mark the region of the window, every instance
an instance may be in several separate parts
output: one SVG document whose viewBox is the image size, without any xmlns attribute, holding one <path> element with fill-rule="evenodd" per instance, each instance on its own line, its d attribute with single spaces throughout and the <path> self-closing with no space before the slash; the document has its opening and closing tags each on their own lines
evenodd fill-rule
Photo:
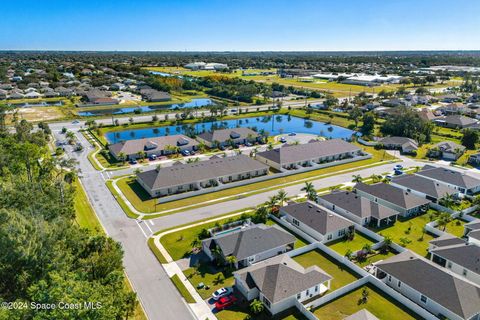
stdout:
<svg viewBox="0 0 480 320">
<path fill-rule="evenodd" d="M 301 293 L 298 293 L 297 295 L 297 299 L 300 299 L 301 297 Z"/>
<path fill-rule="evenodd" d="M 392 280 L 392 278 L 390 274 L 388 277 L 388 281 L 391 282 Z"/>
<path fill-rule="evenodd" d="M 331 235 L 333 234 L 330 234 L 327 236 L 327 240 L 331 240 L 333 236 Z"/>
<path fill-rule="evenodd" d="M 309 289 L 306 290 L 306 294 L 308 297 L 309 293 Z"/>
<path fill-rule="evenodd" d="M 447 266 L 450 270 L 452 268 L 452 264 L 453 263 L 449 262 L 448 261 Z"/>
<path fill-rule="evenodd" d="M 421 302 L 426 303 L 427 301 L 427 297 L 423 295 L 421 295 Z"/>
<path fill-rule="evenodd" d="M 402 283 L 400 282 L 402 281 L 398 281 L 398 287 L 400 288 Z"/>
<path fill-rule="evenodd" d="M 299 226 L 299 224 L 300 224 L 298 220 L 294 219 L 293 218 L 292 222 L 294 225 Z"/>
<path fill-rule="evenodd" d="M 340 230 L 338 232 L 338 236 L 342 236 L 345 235 L 346 232 L 345 229 Z"/>
<path fill-rule="evenodd" d="M 335 210 L 336 206 L 334 204 L 332 207 L 332 210 Z"/>
<path fill-rule="evenodd" d="M 319 286 L 317 286 L 319 285 L 315 286 L 315 292 L 318 292 Z"/>
<path fill-rule="evenodd" d="M 467 270 L 465 269 L 463 269 L 463 276 L 467 276 Z"/>
<path fill-rule="evenodd" d="M 271 306 L 270 302 L 264 295 L 263 297 L 263 301 L 266 306 L 269 307 Z"/>
</svg>

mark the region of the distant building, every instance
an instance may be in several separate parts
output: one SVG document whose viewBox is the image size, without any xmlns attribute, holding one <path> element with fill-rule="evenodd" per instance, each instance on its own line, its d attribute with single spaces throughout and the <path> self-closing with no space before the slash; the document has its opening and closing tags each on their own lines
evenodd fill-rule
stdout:
<svg viewBox="0 0 480 320">
<path fill-rule="evenodd" d="M 386 137 L 379 140 L 378 139 L 378 143 L 384 147 L 385 149 L 389 149 L 400 150 L 404 153 L 412 153 L 417 151 L 418 149 L 418 142 L 410 138 L 404 137 L 392 136 L 390 137 Z"/>
<path fill-rule="evenodd" d="M 436 144 L 431 148 L 429 150 L 427 155 L 431 157 L 442 158 L 446 160 L 451 160 L 455 161 L 464 153 L 466 148 L 462 145 L 460 145 L 452 141 L 443 141 Z"/>
<path fill-rule="evenodd" d="M 450 115 L 448 116 L 447 116 L 435 119 L 435 123 L 440 126 L 451 128 L 460 129 L 472 127 L 476 125 L 478 125 L 478 120 L 468 117 L 461 115 Z"/>
<path fill-rule="evenodd" d="M 147 89 L 142 89 L 141 88 L 140 93 L 143 99 L 149 102 L 160 102 L 169 101 L 171 100 L 171 96 L 169 93 L 153 89 L 145 88 Z"/>
<path fill-rule="evenodd" d="M 227 146 L 231 143 L 236 144 L 244 144 L 247 142 L 253 143 L 259 141 L 260 135 L 254 131 L 248 128 L 242 127 L 237 128 L 216 130 L 211 131 L 202 133 L 197 136 L 197 140 L 202 143 L 211 148 L 216 147 L 223 147 Z"/>
<path fill-rule="evenodd" d="M 194 62 L 192 63 L 186 64 L 184 67 L 188 69 L 195 70 L 219 70 L 228 69 L 228 65 L 227 64 L 217 63 Z"/>
</svg>

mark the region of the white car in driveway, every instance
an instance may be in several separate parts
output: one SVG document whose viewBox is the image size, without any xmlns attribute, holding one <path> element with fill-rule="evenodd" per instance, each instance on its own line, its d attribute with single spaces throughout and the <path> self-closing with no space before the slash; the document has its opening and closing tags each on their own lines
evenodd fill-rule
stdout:
<svg viewBox="0 0 480 320">
<path fill-rule="evenodd" d="M 212 297 L 214 300 L 218 300 L 220 298 L 224 296 L 230 295 L 233 291 L 234 290 L 230 287 L 228 287 L 226 288 L 223 287 L 217 290 L 213 293 L 212 292 Z"/>
</svg>

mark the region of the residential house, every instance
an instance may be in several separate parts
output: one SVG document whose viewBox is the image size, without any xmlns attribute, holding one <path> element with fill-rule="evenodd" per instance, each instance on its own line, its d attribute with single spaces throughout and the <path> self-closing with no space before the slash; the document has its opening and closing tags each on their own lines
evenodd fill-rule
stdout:
<svg viewBox="0 0 480 320">
<path fill-rule="evenodd" d="M 31 91 L 27 93 L 24 96 L 24 98 L 29 99 L 37 99 L 42 97 L 43 96 L 39 93 L 35 91 Z"/>
<path fill-rule="evenodd" d="M 140 157 L 139 152 L 144 152 L 147 157 L 153 155 L 157 156 L 166 155 L 186 150 L 190 151 L 195 150 L 199 144 L 198 142 L 184 135 L 172 135 L 170 136 L 166 136 L 147 138 L 122 141 L 108 146 L 110 153 L 118 160 L 121 153 L 129 159 L 136 159 Z"/>
<path fill-rule="evenodd" d="M 305 268 L 295 261 L 286 255 L 281 255 L 253 265 L 247 268 L 234 272 L 235 288 L 249 301 L 256 299 L 260 300 L 271 314 L 274 315 L 290 308 L 295 307 L 298 302 L 303 302 L 324 293 L 330 289 L 331 276 L 317 266 L 313 266 Z"/>
<path fill-rule="evenodd" d="M 468 110 L 467 106 L 465 104 L 456 102 L 458 103 L 451 103 L 447 105 L 439 107 L 438 110 L 442 111 L 443 114 L 448 115 L 454 115 L 463 114 L 467 112 Z"/>
<path fill-rule="evenodd" d="M 451 103 L 458 102 L 462 100 L 462 98 L 454 94 L 448 94 L 446 95 L 438 96 L 437 99 L 442 102 L 447 103 Z"/>
<path fill-rule="evenodd" d="M 413 194 L 431 201 L 434 203 L 436 203 L 441 199 L 448 195 L 453 196 L 457 196 L 459 193 L 459 191 L 444 184 L 438 182 L 418 175 L 410 174 L 400 176 L 392 178 L 390 185 L 404 190 Z"/>
<path fill-rule="evenodd" d="M 355 192 L 360 196 L 365 197 L 376 203 L 378 203 L 399 212 L 402 217 L 407 217 L 419 214 L 426 211 L 431 201 L 413 194 L 400 188 L 384 183 L 378 183 L 369 185 L 361 182 L 358 182 L 354 187 Z"/>
<path fill-rule="evenodd" d="M 474 153 L 476 154 L 472 154 L 469 156 L 468 163 L 474 166 L 478 166 L 480 163 L 480 153 Z"/>
<path fill-rule="evenodd" d="M 147 89 L 142 89 L 141 88 L 140 93 L 143 99 L 149 102 L 160 102 L 169 101 L 172 99 L 170 94 L 167 92 L 160 91 L 153 89 L 145 88 Z"/>
<path fill-rule="evenodd" d="M 439 167 L 435 167 L 430 165 L 426 165 L 420 170 L 414 174 L 436 181 L 449 187 L 457 190 L 461 193 L 471 195 L 478 193 L 480 190 L 480 179 L 475 178 L 463 172 L 461 172 L 450 169 Z"/>
<path fill-rule="evenodd" d="M 405 137 L 391 136 L 390 137 L 386 137 L 379 140 L 378 139 L 378 144 L 379 144 L 384 147 L 382 148 L 389 149 L 400 150 L 404 153 L 413 153 L 417 151 L 418 149 L 418 142 L 410 138 Z"/>
<path fill-rule="evenodd" d="M 478 230 L 480 230 L 480 219 L 474 219 L 474 220 L 464 224 L 464 235 L 466 236 L 470 235 L 471 232 Z"/>
<path fill-rule="evenodd" d="M 6 99 L 7 97 L 8 92 L 6 90 L 0 89 L 0 99 Z"/>
<path fill-rule="evenodd" d="M 197 140 L 210 148 L 219 147 L 225 147 L 233 144 L 237 145 L 242 144 L 249 142 L 253 143 L 259 141 L 260 135 L 254 131 L 248 128 L 242 127 L 237 128 L 216 130 L 201 133 L 197 136 Z"/>
<path fill-rule="evenodd" d="M 235 257 L 235 261 L 234 265 L 236 269 L 247 267 L 253 264 L 289 251 L 293 250 L 296 239 L 293 235 L 276 226 L 267 226 L 263 224 L 256 224 L 258 225 L 247 226 L 231 232 L 219 234 L 202 241 L 202 250 L 210 260 L 220 259 L 224 264 L 228 263 L 228 257 Z"/>
<path fill-rule="evenodd" d="M 333 139 L 322 141 L 313 140 L 308 143 L 296 145 L 285 145 L 279 148 L 257 153 L 255 159 L 270 166 L 280 171 L 297 169 L 301 167 L 309 167 L 325 163 L 346 159 L 351 159 L 360 156 L 365 155 L 359 147 L 340 139 Z"/>
<path fill-rule="evenodd" d="M 471 231 L 468 234 L 468 243 L 473 244 L 479 246 L 480 246 L 480 229 L 475 230 Z"/>
<path fill-rule="evenodd" d="M 245 155 L 239 155 L 230 157 L 220 158 L 216 157 L 209 160 L 177 165 L 143 172 L 137 174 L 137 180 L 142 187 L 153 197 L 164 196 L 218 186 L 219 185 L 227 185 L 233 182 L 262 176 L 268 174 L 268 166 L 265 165 Z"/>
<path fill-rule="evenodd" d="M 480 285 L 480 247 L 474 244 L 467 244 L 463 243 L 453 245 L 440 247 L 429 250 L 431 255 L 430 259 L 439 265 L 446 268 L 455 273 L 479 285 Z"/>
<path fill-rule="evenodd" d="M 325 243 L 344 238 L 345 236 L 354 231 L 354 224 L 350 221 L 315 203 L 308 201 L 306 202 L 289 204 L 279 209 L 281 217 L 307 234 L 317 240 Z"/>
<path fill-rule="evenodd" d="M 374 202 L 355 193 L 350 191 L 336 191 L 329 194 L 319 196 L 317 200 L 319 204 L 363 226 L 371 225 L 376 227 L 380 227 L 392 224 L 397 220 L 398 212 L 390 208 Z"/>
<path fill-rule="evenodd" d="M 433 112 L 429 109 L 427 108 L 423 108 L 422 110 L 418 112 L 419 117 L 422 119 L 426 121 L 433 121 L 436 117 Z"/>
<path fill-rule="evenodd" d="M 462 145 L 460 145 L 452 141 L 443 141 L 434 145 L 433 148 L 429 149 L 428 154 L 429 157 L 442 158 L 448 160 L 455 161 L 464 153 L 466 148 Z"/>
<path fill-rule="evenodd" d="M 110 85 L 110 90 L 117 91 L 124 90 L 126 87 L 127 86 L 122 83 L 117 83 L 119 82 L 115 83 L 114 83 Z"/>
<path fill-rule="evenodd" d="M 440 117 L 434 120 L 437 125 L 449 128 L 461 129 L 468 128 L 474 126 L 478 124 L 478 120 L 468 117 L 461 115 L 448 115 L 450 116 Z"/>
<path fill-rule="evenodd" d="M 440 319 L 461 320 L 476 320 L 480 319 L 480 287 L 472 282 L 465 280 L 451 272 L 446 271 L 434 263 L 408 250 L 390 258 L 376 263 L 375 268 L 376 277 L 392 288 L 420 306 L 424 308 Z"/>
</svg>

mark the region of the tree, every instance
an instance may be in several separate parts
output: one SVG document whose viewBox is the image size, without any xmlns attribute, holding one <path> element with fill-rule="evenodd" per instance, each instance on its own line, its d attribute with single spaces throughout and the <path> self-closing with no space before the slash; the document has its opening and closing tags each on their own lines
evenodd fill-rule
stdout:
<svg viewBox="0 0 480 320">
<path fill-rule="evenodd" d="M 363 135 L 368 136 L 372 134 L 375 126 L 375 120 L 374 115 L 370 112 L 368 112 L 364 114 L 362 119 L 363 123 L 361 127 L 360 126 L 360 131 Z"/>
<path fill-rule="evenodd" d="M 430 142 L 433 129 L 433 124 L 419 117 L 418 113 L 412 109 L 409 109 L 405 107 L 399 107 L 399 113 L 388 117 L 386 121 L 381 125 L 380 131 L 386 136 L 398 136 L 411 138 L 416 140 L 420 143 Z"/>
<path fill-rule="evenodd" d="M 312 201 L 316 201 L 317 195 L 317 194 L 312 182 L 305 182 L 305 185 L 301 190 L 306 192 L 307 194 L 307 199 Z"/>
<path fill-rule="evenodd" d="M 352 182 L 359 183 L 357 182 L 362 182 L 362 178 L 361 175 L 352 175 Z"/>
<path fill-rule="evenodd" d="M 462 145 L 466 147 L 468 149 L 473 150 L 475 149 L 475 145 L 478 143 L 479 137 L 477 131 L 468 128 L 463 130 L 463 135 L 461 141 Z"/>
<path fill-rule="evenodd" d="M 250 309 L 253 314 L 260 314 L 264 309 L 264 305 L 260 300 L 256 299 L 254 299 L 250 304 Z"/>
<path fill-rule="evenodd" d="M 270 213 L 273 213 L 277 211 L 278 207 L 278 200 L 275 196 L 271 196 L 265 204 L 266 207 Z"/>
<path fill-rule="evenodd" d="M 237 258 L 235 256 L 231 255 L 226 257 L 226 261 L 230 268 L 233 268 L 234 266 L 237 262 Z"/>
<path fill-rule="evenodd" d="M 354 121 L 355 125 L 355 129 L 356 128 L 358 127 L 358 123 L 360 119 L 362 116 L 362 111 L 356 105 L 349 113 L 349 118 Z"/>
<path fill-rule="evenodd" d="M 287 193 L 282 189 L 280 190 L 279 190 L 276 196 L 277 201 L 279 202 L 280 206 L 283 206 L 285 202 L 286 202 L 288 198 L 287 197 Z"/>
<path fill-rule="evenodd" d="M 117 157 L 118 157 L 119 160 L 123 162 L 121 163 L 125 163 L 125 162 L 127 158 L 125 153 L 124 152 L 120 152 Z"/>
<path fill-rule="evenodd" d="M 437 221 L 437 225 L 440 229 L 441 227 L 443 231 L 445 231 L 448 224 L 449 223 L 452 221 L 452 218 L 450 214 L 446 212 L 442 212 L 439 216 Z"/>
<path fill-rule="evenodd" d="M 258 207 L 254 214 L 252 218 L 252 221 L 255 223 L 264 223 L 267 221 L 268 215 L 268 211 L 266 207 L 265 206 L 262 206 Z"/>
</svg>

